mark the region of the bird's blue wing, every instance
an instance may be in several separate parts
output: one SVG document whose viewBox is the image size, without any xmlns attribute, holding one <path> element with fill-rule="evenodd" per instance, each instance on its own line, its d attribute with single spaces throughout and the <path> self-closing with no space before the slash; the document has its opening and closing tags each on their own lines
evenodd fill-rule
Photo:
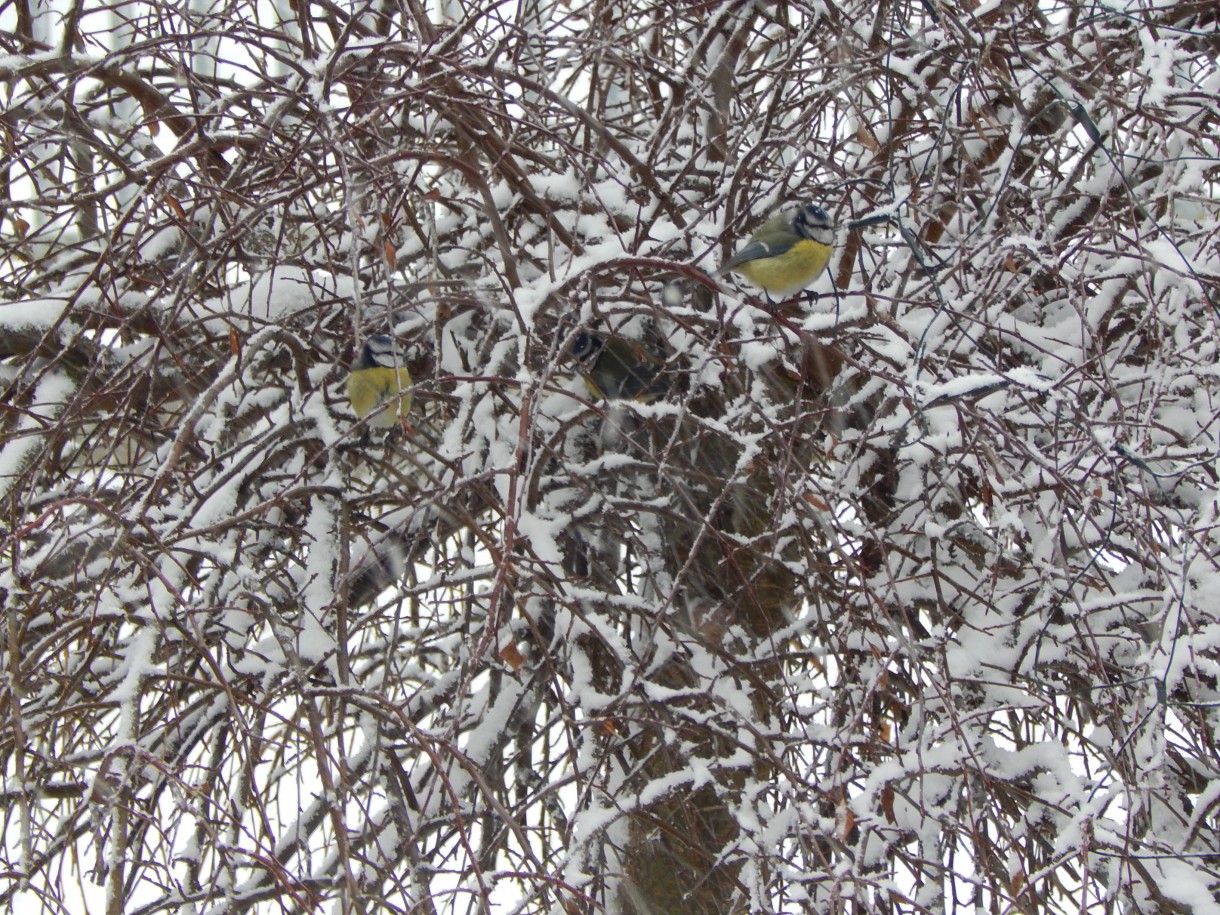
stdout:
<svg viewBox="0 0 1220 915">
<path fill-rule="evenodd" d="M 753 241 L 735 254 L 723 265 L 718 269 L 720 274 L 726 273 L 747 262 L 763 258 L 779 256 L 787 252 L 800 238 L 793 237 L 792 239 L 777 243 L 769 243 L 761 241 Z"/>
</svg>

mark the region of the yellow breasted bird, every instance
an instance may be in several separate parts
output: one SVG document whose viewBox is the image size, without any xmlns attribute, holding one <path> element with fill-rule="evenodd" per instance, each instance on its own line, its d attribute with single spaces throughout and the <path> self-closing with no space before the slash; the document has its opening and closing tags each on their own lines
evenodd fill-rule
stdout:
<svg viewBox="0 0 1220 915">
<path fill-rule="evenodd" d="M 667 386 L 660 376 L 663 366 L 663 360 L 640 343 L 621 337 L 605 337 L 595 333 L 581 332 L 574 337 L 570 349 L 591 396 L 606 400 L 621 399 L 647 401 L 654 400 L 666 392 Z"/>
<path fill-rule="evenodd" d="M 765 221 L 750 238 L 745 246 L 719 268 L 718 274 L 739 273 L 752 283 L 762 288 L 769 297 L 784 298 L 806 288 L 824 271 L 830 260 L 833 248 L 834 228 L 831 218 L 822 208 L 814 204 L 806 204 L 794 212 L 782 212 Z"/>
<path fill-rule="evenodd" d="M 367 340 L 361 350 L 358 360 L 351 370 L 348 381 L 348 395 L 352 408 L 359 418 L 368 420 L 369 425 L 378 428 L 390 428 L 400 419 L 405 419 L 413 402 L 412 390 L 413 382 L 408 369 L 403 365 L 394 340 L 389 335 L 376 335 Z"/>
</svg>

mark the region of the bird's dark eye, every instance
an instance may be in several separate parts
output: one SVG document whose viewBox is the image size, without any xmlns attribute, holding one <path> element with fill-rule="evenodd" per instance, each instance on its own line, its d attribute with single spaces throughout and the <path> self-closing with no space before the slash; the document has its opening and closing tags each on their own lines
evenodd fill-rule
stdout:
<svg viewBox="0 0 1220 915">
<path fill-rule="evenodd" d="M 582 332 L 576 335 L 572 342 L 570 349 L 572 356 L 579 360 L 584 360 L 597 350 L 600 342 L 596 337 L 590 334 Z"/>
<path fill-rule="evenodd" d="M 368 367 L 378 366 L 387 367 L 393 367 L 397 362 L 395 341 L 387 335 L 378 335 L 370 338 L 366 343 L 362 353 L 361 360 Z"/>
</svg>

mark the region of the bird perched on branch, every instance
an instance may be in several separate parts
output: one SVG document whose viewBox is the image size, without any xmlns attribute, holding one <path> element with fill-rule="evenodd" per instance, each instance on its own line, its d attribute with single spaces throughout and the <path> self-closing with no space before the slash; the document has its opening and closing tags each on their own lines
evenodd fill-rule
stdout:
<svg viewBox="0 0 1220 915">
<path fill-rule="evenodd" d="M 368 339 L 363 346 L 357 361 L 351 370 L 348 381 L 348 395 L 352 408 L 359 418 L 368 420 L 369 425 L 379 428 L 389 428 L 400 420 L 405 420 L 413 402 L 411 374 L 401 361 L 401 355 L 394 340 L 389 335 L 377 335 Z"/>
<path fill-rule="evenodd" d="M 719 276 L 735 271 L 764 290 L 768 297 L 783 298 L 805 289 L 826 269 L 831 256 L 835 229 L 830 217 L 820 206 L 807 204 L 792 212 L 782 212 L 765 221 L 750 238 L 745 246 L 718 269 Z"/>
<path fill-rule="evenodd" d="M 591 396 L 607 400 L 623 399 L 649 402 L 663 395 L 667 388 L 660 376 L 664 360 L 640 343 L 621 337 L 609 337 L 587 332 L 579 332 L 569 347 Z"/>
</svg>

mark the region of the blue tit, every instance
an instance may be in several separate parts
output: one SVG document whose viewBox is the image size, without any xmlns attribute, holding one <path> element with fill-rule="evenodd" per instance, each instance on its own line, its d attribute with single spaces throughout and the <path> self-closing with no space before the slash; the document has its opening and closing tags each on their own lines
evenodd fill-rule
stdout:
<svg viewBox="0 0 1220 915">
<path fill-rule="evenodd" d="M 665 392 L 666 386 L 660 376 L 664 361 L 638 342 L 619 337 L 604 337 L 594 333 L 581 332 L 576 335 L 569 347 L 591 396 L 606 400 L 621 399 L 647 401 L 655 400 Z"/>
<path fill-rule="evenodd" d="M 359 358 L 350 373 L 348 381 L 348 395 L 352 407 L 358 418 L 367 419 L 371 427 L 390 428 L 400 419 L 405 419 L 413 402 L 412 390 L 413 382 L 408 369 L 400 363 L 395 342 L 389 335 L 376 335 L 367 340 L 361 350 Z M 397 409 L 392 406 L 396 401 Z"/>
<path fill-rule="evenodd" d="M 834 227 L 830 216 L 817 205 L 807 204 L 792 213 L 779 213 L 762 224 L 743 248 L 719 268 L 719 275 L 736 272 L 764 290 L 768 297 L 784 298 L 806 288 L 826 269 L 832 253 Z"/>
</svg>

